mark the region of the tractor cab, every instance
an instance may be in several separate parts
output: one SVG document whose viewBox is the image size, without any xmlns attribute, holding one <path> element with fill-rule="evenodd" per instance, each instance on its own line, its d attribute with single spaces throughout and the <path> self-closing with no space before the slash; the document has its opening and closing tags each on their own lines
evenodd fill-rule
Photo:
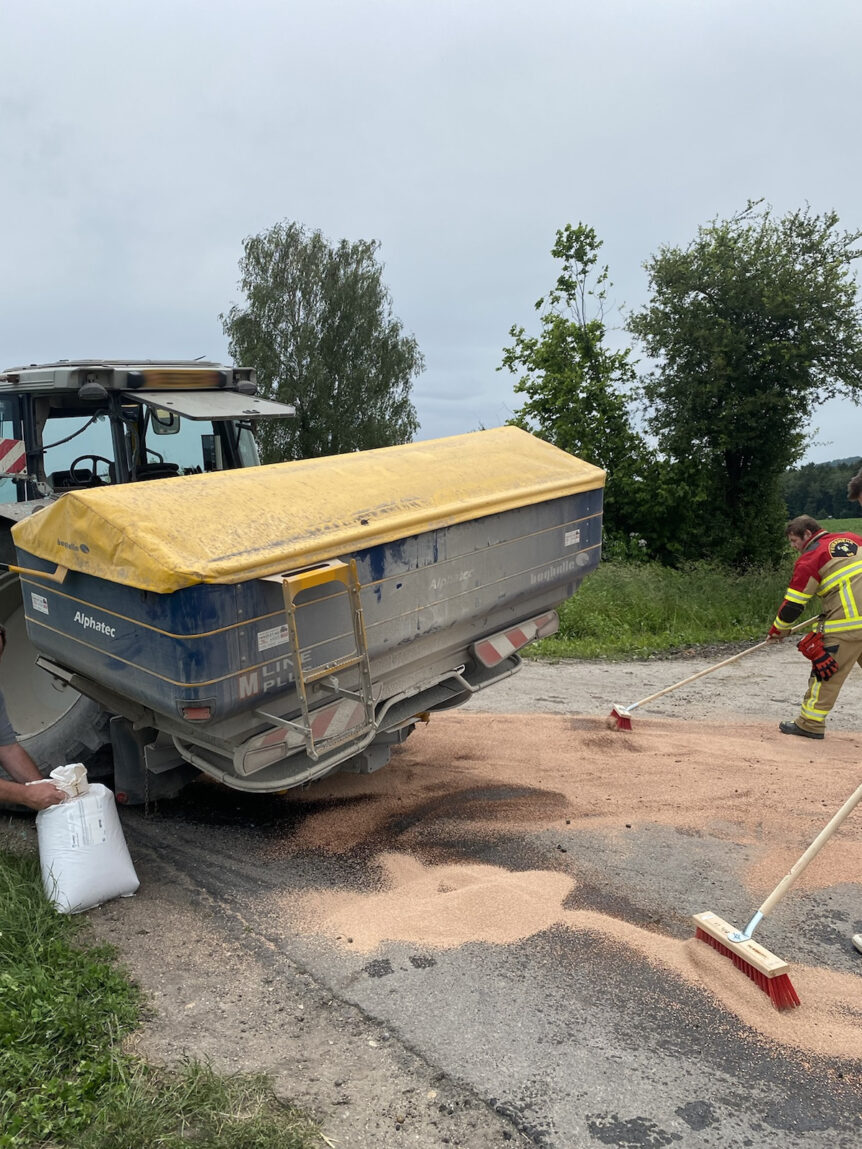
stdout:
<svg viewBox="0 0 862 1149">
<path fill-rule="evenodd" d="M 128 362 L 87 360 L 12 368 L 0 373 L 0 502 L 5 518 L 19 519 L 45 500 L 51 500 L 67 491 L 259 465 L 253 429 L 254 420 L 292 417 L 294 407 L 257 397 L 255 371 L 207 362 Z"/>
</svg>

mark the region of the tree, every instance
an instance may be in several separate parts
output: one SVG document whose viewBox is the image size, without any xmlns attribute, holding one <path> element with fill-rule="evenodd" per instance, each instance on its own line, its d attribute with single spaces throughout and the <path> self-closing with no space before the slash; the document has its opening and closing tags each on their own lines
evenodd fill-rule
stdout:
<svg viewBox="0 0 862 1149">
<path fill-rule="evenodd" d="M 771 208 L 757 201 L 731 220 L 710 222 L 687 248 L 664 247 L 645 265 L 650 279 L 652 302 L 629 318 L 628 327 L 658 364 L 644 381 L 644 394 L 651 407 L 647 425 L 656 436 L 659 449 L 685 479 L 686 498 L 678 500 L 680 526 L 677 550 L 682 557 L 710 556 L 740 565 L 777 558 L 783 546 L 784 506 L 778 489 L 782 473 L 801 457 L 810 431 L 809 421 L 818 404 L 839 393 L 857 401 L 862 385 L 862 327 L 852 263 L 862 255 L 862 232 L 840 232 L 836 213 L 813 214 L 806 208 L 776 219 Z"/>
<path fill-rule="evenodd" d="M 780 483 L 780 491 L 786 505 L 788 517 L 792 518 L 804 513 L 820 520 L 831 518 L 854 518 L 862 516 L 862 510 L 856 501 L 849 501 L 847 497 L 847 486 L 851 478 L 858 472 L 862 459 L 854 457 L 822 463 L 810 463 L 783 473 Z"/>
<path fill-rule="evenodd" d="M 554 288 L 534 305 L 540 316 L 540 334 L 528 335 L 523 327 L 513 326 L 509 333 L 513 345 L 504 348 L 501 368 L 519 377 L 513 390 L 527 398 L 510 421 L 563 449 L 608 470 L 605 494 L 605 526 L 608 531 L 626 534 L 638 525 L 637 487 L 649 455 L 644 439 L 633 429 L 629 415 L 630 391 L 636 378 L 628 350 L 612 351 L 606 345 L 604 315 L 609 284 L 607 267 L 598 268 L 598 254 L 602 245 L 593 229 L 581 223 L 558 229 L 552 255 L 563 264 Z"/>
<path fill-rule="evenodd" d="M 259 441 L 264 462 L 328 455 L 410 442 L 418 427 L 418 419 L 410 397 L 413 378 L 423 370 L 424 361 L 415 338 L 404 334 L 401 323 L 393 316 L 391 296 L 383 283 L 377 240 L 329 243 L 319 230 L 309 231 L 295 222 L 283 222 L 244 240 L 239 285 L 247 301 L 220 316 L 234 361 L 257 368 L 260 394 L 296 405 L 295 419 L 259 423 Z"/>
</svg>

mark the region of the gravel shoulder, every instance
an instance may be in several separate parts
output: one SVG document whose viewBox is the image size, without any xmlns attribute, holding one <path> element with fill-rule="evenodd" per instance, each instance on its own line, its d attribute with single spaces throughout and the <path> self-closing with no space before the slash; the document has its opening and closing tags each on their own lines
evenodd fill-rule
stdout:
<svg viewBox="0 0 862 1149">
<path fill-rule="evenodd" d="M 716 647 L 706 656 L 699 652 L 672 659 L 651 659 L 634 662 L 590 661 L 526 661 L 520 673 L 475 697 L 464 709 L 493 713 L 567 713 L 608 715 L 612 707 L 633 703 L 739 654 L 739 647 Z M 653 717 L 744 722 L 777 722 L 795 718 L 806 688 L 809 664 L 790 641 L 759 648 L 643 706 L 642 713 Z M 862 668 L 856 667 L 850 674 L 828 723 L 832 730 L 862 730 Z"/>
</svg>

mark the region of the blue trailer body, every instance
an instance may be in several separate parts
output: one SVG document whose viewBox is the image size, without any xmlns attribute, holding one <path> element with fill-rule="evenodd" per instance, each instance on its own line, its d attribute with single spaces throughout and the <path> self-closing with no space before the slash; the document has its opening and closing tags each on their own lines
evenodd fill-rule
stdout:
<svg viewBox="0 0 862 1149">
<path fill-rule="evenodd" d="M 139 744 L 148 776 L 181 761 L 238 788 L 271 791 L 298 785 L 351 762 L 350 768 L 376 769 L 421 716 L 465 702 L 471 695 L 519 669 L 521 647 L 557 628 L 556 609 L 600 561 L 604 472 L 514 427 L 328 458 L 70 492 L 13 527 L 27 631 L 44 670 L 111 713 L 114 752 Z"/>
<path fill-rule="evenodd" d="M 53 572 L 55 566 L 19 548 L 24 596 L 25 615 L 31 642 L 51 658 L 157 712 L 181 718 L 184 710 L 197 704 L 210 706 L 212 722 L 231 718 L 289 690 L 294 680 L 293 659 L 280 578 L 255 578 L 230 585 L 198 584 L 161 595 L 70 570 L 61 584 L 39 577 L 37 571 Z M 571 594 L 600 559 L 601 488 L 435 530 L 342 556 L 356 560 L 370 659 L 379 685 L 410 664 L 451 651 L 462 651 L 482 636 L 556 605 Z M 339 659 L 353 642 L 344 597 L 326 585 L 304 591 L 297 602 L 305 673 Z"/>
</svg>

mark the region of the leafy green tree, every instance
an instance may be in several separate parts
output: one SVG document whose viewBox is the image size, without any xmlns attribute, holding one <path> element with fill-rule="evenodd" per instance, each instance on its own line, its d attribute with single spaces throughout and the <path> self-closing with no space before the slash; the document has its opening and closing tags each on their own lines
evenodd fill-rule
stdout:
<svg viewBox="0 0 862 1149">
<path fill-rule="evenodd" d="M 757 201 L 731 220 L 710 222 L 686 248 L 664 247 L 647 262 L 652 301 L 629 318 L 628 330 L 640 339 L 657 367 L 644 379 L 644 394 L 650 406 L 648 425 L 664 458 L 683 476 L 675 551 L 682 558 L 708 556 L 739 565 L 776 559 L 783 548 L 784 505 L 779 492 L 779 478 L 803 454 L 814 409 L 826 399 L 841 394 L 857 400 L 862 386 L 862 321 L 852 266 L 862 253 L 862 232 L 840 232 L 836 213 L 814 214 L 807 208 L 776 218 L 770 208 Z"/>
<path fill-rule="evenodd" d="M 512 343 L 504 349 L 501 368 L 517 376 L 514 392 L 526 398 L 510 421 L 565 450 L 607 470 L 605 494 L 605 527 L 611 533 L 636 534 L 642 521 L 640 493 L 651 457 L 645 442 L 632 425 L 629 412 L 635 373 L 627 350 L 610 350 L 605 342 L 606 330 L 604 319 L 609 284 L 607 267 L 597 266 L 601 244 L 592 228 L 581 223 L 558 229 L 552 255 L 563 264 L 553 289 L 534 305 L 540 317 L 540 332 L 529 336 L 522 326 L 513 326 L 509 333 Z"/>
<path fill-rule="evenodd" d="M 296 405 L 296 419 L 259 423 L 259 441 L 264 462 L 322 456 L 410 442 L 419 426 L 411 396 L 412 380 L 423 370 L 424 361 L 415 338 L 404 334 L 401 323 L 393 316 L 391 297 L 382 280 L 377 241 L 329 242 L 319 230 L 311 231 L 294 222 L 283 222 L 244 240 L 240 284 L 246 300 L 220 316 L 233 360 L 257 369 L 261 395 Z"/>
</svg>

